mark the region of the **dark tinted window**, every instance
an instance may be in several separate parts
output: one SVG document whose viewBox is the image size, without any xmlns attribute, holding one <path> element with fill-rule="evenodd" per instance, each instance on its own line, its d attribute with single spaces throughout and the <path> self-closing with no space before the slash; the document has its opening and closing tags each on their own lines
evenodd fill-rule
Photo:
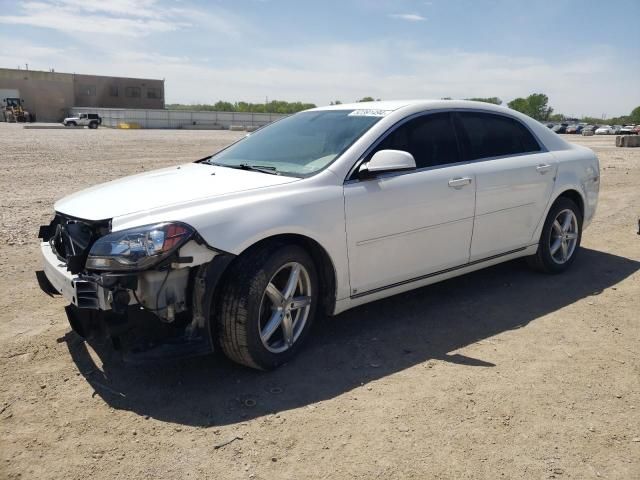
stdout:
<svg viewBox="0 0 640 480">
<path fill-rule="evenodd" d="M 526 127 L 519 122 L 504 116 L 478 112 L 460 112 L 457 114 L 461 143 L 463 144 L 466 158 L 471 160 L 475 159 L 540 151 L 540 147 L 538 143 Z"/>
<path fill-rule="evenodd" d="M 126 87 L 126 91 L 125 92 L 127 97 L 134 98 L 139 98 L 141 95 L 141 91 L 140 87 Z"/>
<path fill-rule="evenodd" d="M 79 88 L 81 94 L 85 96 L 95 96 L 96 94 L 96 86 L 94 85 L 81 85 Z"/>
<path fill-rule="evenodd" d="M 390 149 L 406 151 L 412 154 L 416 162 L 417 168 L 422 168 L 452 163 L 460 161 L 456 137 L 449 112 L 424 115 L 411 120 L 400 126 L 392 132 L 376 147 L 375 151 Z"/>
</svg>

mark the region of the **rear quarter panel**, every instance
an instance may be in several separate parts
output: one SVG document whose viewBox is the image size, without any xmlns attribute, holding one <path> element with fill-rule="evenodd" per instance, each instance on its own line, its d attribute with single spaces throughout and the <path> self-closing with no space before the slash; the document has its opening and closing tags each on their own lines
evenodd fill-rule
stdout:
<svg viewBox="0 0 640 480">
<path fill-rule="evenodd" d="M 591 223 L 596 211 L 598 199 L 600 181 L 599 160 L 593 151 L 585 147 L 571 144 L 571 148 L 552 152 L 558 163 L 555 183 L 553 192 L 543 219 L 536 230 L 536 238 L 540 237 L 546 215 L 556 199 L 568 190 L 576 190 L 580 195 L 584 204 L 583 219 L 583 230 Z"/>
</svg>

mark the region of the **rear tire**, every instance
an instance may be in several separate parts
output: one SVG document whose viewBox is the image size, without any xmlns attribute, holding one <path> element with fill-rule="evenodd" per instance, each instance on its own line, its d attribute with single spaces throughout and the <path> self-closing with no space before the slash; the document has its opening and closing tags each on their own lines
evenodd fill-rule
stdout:
<svg viewBox="0 0 640 480">
<path fill-rule="evenodd" d="M 93 122 L 89 123 L 89 128 L 92 129 L 97 129 L 98 127 L 98 123 L 96 122 Z"/>
<path fill-rule="evenodd" d="M 217 342 L 227 357 L 233 361 L 249 367 L 264 370 L 274 369 L 294 357 L 307 336 L 313 322 L 320 293 L 318 277 L 314 262 L 307 252 L 298 245 L 279 245 L 262 247 L 244 254 L 232 265 L 221 290 L 220 300 L 215 308 Z"/>
<path fill-rule="evenodd" d="M 580 246 L 583 220 L 581 211 L 573 201 L 565 197 L 559 197 L 550 209 L 544 224 L 536 254 L 526 258 L 527 262 L 533 269 L 547 273 L 554 274 L 564 272 L 574 262 Z"/>
</svg>

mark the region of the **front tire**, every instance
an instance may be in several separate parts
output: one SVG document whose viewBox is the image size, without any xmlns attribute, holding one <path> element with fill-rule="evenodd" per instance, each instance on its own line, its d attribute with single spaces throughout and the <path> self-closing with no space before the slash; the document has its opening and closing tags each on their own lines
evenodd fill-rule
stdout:
<svg viewBox="0 0 640 480">
<path fill-rule="evenodd" d="M 226 278 L 216 310 L 217 343 L 228 358 L 245 366 L 263 370 L 273 369 L 290 360 L 297 352 L 304 341 L 314 320 L 317 304 L 320 297 L 318 277 L 314 262 L 306 251 L 297 245 L 272 245 L 247 252 L 237 259 Z"/>
<path fill-rule="evenodd" d="M 547 273 L 555 274 L 563 272 L 570 267 L 575 260 L 581 241 L 583 220 L 581 211 L 573 201 L 565 197 L 560 197 L 552 206 L 545 221 L 536 254 L 527 259 L 530 266 L 535 269 Z"/>
</svg>

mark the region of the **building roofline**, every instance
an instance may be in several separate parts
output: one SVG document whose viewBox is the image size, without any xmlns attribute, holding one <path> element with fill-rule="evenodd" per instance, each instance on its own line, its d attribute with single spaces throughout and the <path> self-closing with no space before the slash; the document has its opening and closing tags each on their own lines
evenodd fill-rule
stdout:
<svg viewBox="0 0 640 480">
<path fill-rule="evenodd" d="M 76 75 L 96 77 L 109 78 L 115 78 L 127 80 L 141 80 L 156 81 L 160 81 L 164 82 L 165 79 L 152 78 L 134 77 L 121 76 L 113 75 L 103 75 L 87 73 L 82 73 L 72 72 L 74 73 L 55 71 L 30 69 L 12 68 L 0 67 L 0 71 L 10 71 L 24 73 L 28 72 L 41 73 L 45 73 L 65 75 L 76 76 Z"/>
</svg>

